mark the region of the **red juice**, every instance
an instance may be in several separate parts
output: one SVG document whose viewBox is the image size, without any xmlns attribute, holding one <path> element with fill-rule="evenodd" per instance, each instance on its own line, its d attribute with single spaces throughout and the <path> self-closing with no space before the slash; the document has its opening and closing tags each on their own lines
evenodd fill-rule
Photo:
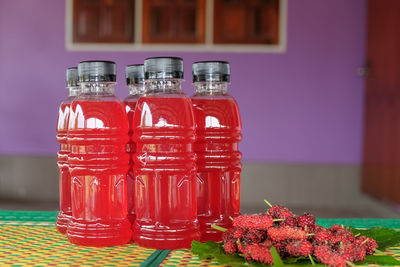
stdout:
<svg viewBox="0 0 400 267">
<path fill-rule="evenodd" d="M 125 67 L 126 78 L 129 94 L 124 100 L 125 108 L 127 115 L 129 127 L 129 141 L 127 145 L 127 151 L 129 155 L 129 170 L 127 174 L 127 196 L 128 214 L 128 218 L 133 226 L 136 217 L 135 213 L 134 204 L 134 199 L 135 177 L 133 169 L 134 162 L 133 157 L 136 150 L 136 145 L 133 139 L 133 122 L 134 114 L 137 102 L 141 95 L 145 92 L 144 83 L 144 68 L 143 64 L 133 64 Z"/>
<path fill-rule="evenodd" d="M 68 156 L 70 152 L 70 148 L 67 143 L 68 121 L 69 121 L 70 105 L 74 97 L 69 97 L 62 103 L 59 109 L 57 124 L 57 136 L 56 138 L 60 146 L 59 152 L 57 153 L 58 161 L 57 165 L 59 169 L 59 186 L 60 198 L 59 202 L 60 206 L 60 210 L 57 216 L 57 220 L 56 225 L 57 229 L 60 233 L 65 234 L 67 229 L 68 224 L 72 214 L 71 207 L 71 192 L 70 188 L 71 182 L 69 170 L 68 160 Z"/>
<path fill-rule="evenodd" d="M 134 113 L 138 98 L 136 97 L 132 97 L 128 96 L 124 101 L 125 105 L 125 108 L 127 115 L 129 127 L 129 140 L 127 146 L 127 151 L 129 155 L 129 170 L 127 174 L 127 204 L 128 218 L 132 225 L 135 221 L 134 200 L 134 190 L 135 178 L 133 170 L 133 156 L 136 150 L 136 146 L 132 139 L 133 131 L 133 119 Z"/>
<path fill-rule="evenodd" d="M 197 184 L 198 206 L 198 218 L 202 235 L 202 241 L 211 240 L 220 241 L 222 237 L 222 232 L 215 230 L 211 227 L 211 223 L 226 228 L 232 227 L 229 216 L 234 217 L 239 215 L 240 211 L 240 192 L 241 154 L 238 150 L 238 143 L 241 139 L 241 124 L 240 115 L 236 101 L 231 97 L 228 96 L 219 98 L 212 98 L 192 97 L 193 106 L 197 130 L 196 128 L 197 139 L 194 146 L 195 151 L 197 155 Z"/>
<path fill-rule="evenodd" d="M 123 104 L 114 96 L 102 97 L 102 101 L 98 101 L 96 96 L 86 96 L 85 98 L 79 97 L 72 103 L 69 127 L 68 142 L 71 146 L 71 152 L 68 158 L 72 180 L 72 218 L 67 231 L 68 239 L 74 244 L 90 246 L 113 246 L 127 243 L 131 238 L 131 226 L 127 216 L 127 181 L 126 176 L 129 166 L 129 157 L 126 151 L 126 145 L 129 141 L 128 134 L 128 123 Z"/>
<path fill-rule="evenodd" d="M 70 151 L 70 147 L 67 143 L 67 138 L 69 119 L 71 104 L 80 91 L 80 87 L 78 87 L 78 71 L 76 67 L 67 68 L 66 75 L 67 88 L 69 91 L 69 97 L 62 102 L 59 109 L 57 124 L 57 132 L 56 141 L 60 144 L 60 148 L 57 154 L 58 160 L 57 165 L 59 169 L 59 204 L 60 210 L 57 216 L 57 220 L 56 225 L 57 229 L 60 233 L 65 234 L 67 230 L 67 226 L 71 218 L 72 213 L 71 204 L 71 179 L 69 170 L 68 157 Z"/>
<path fill-rule="evenodd" d="M 228 62 L 222 61 L 203 61 L 194 63 L 192 67 L 193 79 L 196 93 L 192 97 L 193 107 L 196 124 L 196 140 L 194 147 L 197 157 L 197 184 L 198 206 L 198 217 L 201 233 L 201 241 L 209 240 L 218 241 L 222 240 L 222 233 L 212 228 L 213 224 L 225 228 L 232 227 L 231 217 L 237 217 L 240 213 L 240 192 L 241 154 L 238 149 L 238 143 L 241 139 L 241 120 L 237 102 L 226 92 L 230 79 L 230 66 Z"/>
<path fill-rule="evenodd" d="M 192 240 L 199 240 L 200 236 L 197 220 L 196 178 L 195 155 L 193 151 L 193 143 L 195 139 L 195 127 L 191 99 L 182 94 L 164 94 L 158 97 L 146 96 L 140 98 L 137 105 L 133 120 L 136 149 L 134 169 L 136 177 L 135 194 L 135 203 L 136 221 L 133 227 L 133 239 L 141 246 L 159 249 L 166 249 L 189 248 Z"/>
</svg>

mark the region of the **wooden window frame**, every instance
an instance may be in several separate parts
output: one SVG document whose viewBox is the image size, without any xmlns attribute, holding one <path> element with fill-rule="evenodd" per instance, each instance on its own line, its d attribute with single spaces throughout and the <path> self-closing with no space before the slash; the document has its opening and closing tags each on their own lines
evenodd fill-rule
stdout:
<svg viewBox="0 0 400 267">
<path fill-rule="evenodd" d="M 135 0 L 135 11 L 134 18 L 135 22 L 134 29 L 134 42 L 130 44 L 100 43 L 73 43 L 73 0 L 66 0 L 65 33 L 65 46 L 68 51 L 153 51 L 194 52 L 230 52 L 253 53 L 285 53 L 287 45 L 287 12 L 288 0 L 279 0 L 279 15 L 278 44 L 217 44 L 213 43 L 214 27 L 214 0 L 206 0 L 206 6 L 205 11 L 206 15 L 205 30 L 205 42 L 201 44 L 191 43 L 185 44 L 159 43 L 155 44 L 142 42 L 142 37 L 143 25 L 142 18 L 143 0 Z"/>
</svg>

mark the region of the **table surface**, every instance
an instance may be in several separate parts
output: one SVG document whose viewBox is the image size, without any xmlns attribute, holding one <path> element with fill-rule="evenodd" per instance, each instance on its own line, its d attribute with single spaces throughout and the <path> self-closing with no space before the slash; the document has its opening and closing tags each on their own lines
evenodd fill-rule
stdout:
<svg viewBox="0 0 400 267">
<path fill-rule="evenodd" d="M 105 266 L 210 266 L 221 266 L 214 260 L 200 260 L 196 255 L 192 255 L 188 250 L 157 250 L 140 247 L 133 243 L 130 243 L 122 246 L 101 248 L 89 247 L 83 247 L 70 244 L 65 236 L 57 232 L 55 225 L 57 212 L 23 211 L 0 211 L 0 266 L 24 266 L 29 265 L 34 266 L 59 265 L 96 266 L 100 265 Z M 322 226 L 329 227 L 335 224 L 351 225 L 360 228 L 366 228 L 377 226 L 400 229 L 400 219 L 317 219 L 317 223 Z M 387 250 L 400 260 L 400 246 Z"/>
</svg>

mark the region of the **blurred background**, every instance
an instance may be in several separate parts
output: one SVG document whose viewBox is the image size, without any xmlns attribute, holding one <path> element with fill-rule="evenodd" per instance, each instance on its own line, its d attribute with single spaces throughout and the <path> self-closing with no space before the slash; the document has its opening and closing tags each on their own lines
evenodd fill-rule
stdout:
<svg viewBox="0 0 400 267">
<path fill-rule="evenodd" d="M 191 63 L 201 60 L 225 60 L 230 62 L 232 75 L 229 91 L 237 100 L 242 115 L 243 137 L 240 148 L 243 154 L 242 193 L 242 212 L 264 211 L 263 199 L 291 207 L 297 212 L 310 211 L 321 217 L 400 217 L 400 15 L 400 1 L 395 0 L 196 0 L 0 0 L 0 209 L 41 210 L 58 210 L 58 171 L 56 165 L 56 121 L 59 104 L 68 96 L 65 86 L 65 71 L 67 67 L 76 66 L 80 61 L 94 59 L 115 61 L 117 65 L 118 94 L 122 99 L 128 94 L 124 74 L 125 65 L 139 63 L 149 56 L 180 56 L 185 62 L 185 77 L 184 90 L 189 95 L 193 94 L 191 79 Z"/>
</svg>

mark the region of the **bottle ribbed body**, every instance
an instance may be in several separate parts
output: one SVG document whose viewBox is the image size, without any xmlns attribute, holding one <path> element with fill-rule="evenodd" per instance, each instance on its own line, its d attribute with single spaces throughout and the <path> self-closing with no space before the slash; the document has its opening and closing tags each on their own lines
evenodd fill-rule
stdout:
<svg viewBox="0 0 400 267">
<path fill-rule="evenodd" d="M 241 154 L 238 149 L 238 143 L 241 139 L 241 131 L 242 127 L 239 110 L 236 102 L 231 96 L 227 95 L 212 96 L 208 95 L 194 95 L 192 98 L 194 114 L 196 122 L 196 134 L 197 138 L 194 145 L 194 149 L 197 155 L 197 179 L 198 217 L 203 241 L 209 240 L 220 241 L 222 237 L 222 233 L 210 227 L 213 224 L 226 228 L 232 227 L 230 217 L 235 217 L 239 215 L 240 211 L 240 184 L 241 162 Z"/>
<path fill-rule="evenodd" d="M 136 221 L 133 227 L 133 235 L 135 242 L 142 246 L 159 249 L 166 249 L 189 248 L 192 240 L 199 240 L 200 234 L 197 219 L 196 175 L 195 157 L 193 146 L 195 139 L 195 126 L 191 100 L 182 93 L 172 94 L 155 93 L 155 94 L 142 97 L 138 101 L 133 121 L 134 129 L 133 138 L 136 145 L 136 152 L 134 156 L 134 170 L 136 178 L 135 191 L 135 203 Z"/>
<path fill-rule="evenodd" d="M 60 233 L 65 234 L 72 214 L 71 203 L 71 179 L 69 171 L 68 156 L 70 152 L 70 147 L 67 143 L 67 138 L 69 118 L 70 111 L 72 100 L 76 97 L 72 96 L 62 102 L 59 109 L 57 124 L 57 132 L 56 141 L 60 144 L 60 148 L 57 154 L 58 160 L 57 164 L 59 171 L 59 206 L 60 210 L 57 216 L 57 220 L 56 225 L 57 229 Z"/>
<path fill-rule="evenodd" d="M 128 123 L 123 103 L 113 95 L 100 96 L 83 94 L 72 102 L 68 136 L 67 140 L 71 150 L 68 159 L 71 176 L 72 210 L 71 222 L 68 227 L 67 235 L 70 241 L 75 244 L 93 246 L 113 246 L 127 243 L 131 238 L 130 222 L 127 218 L 127 180 L 126 175 L 129 169 L 129 156 L 126 151 L 126 145 L 129 141 L 128 132 Z"/>
<path fill-rule="evenodd" d="M 135 177 L 133 169 L 134 162 L 133 159 L 136 149 L 136 145 L 133 139 L 133 119 L 136 106 L 139 96 L 129 96 L 124 99 L 125 108 L 128 120 L 129 128 L 128 136 L 129 134 L 129 140 L 127 146 L 127 152 L 129 155 L 129 169 L 127 175 L 127 204 L 128 218 L 133 225 L 136 217 L 134 209 L 134 195 Z"/>
</svg>

